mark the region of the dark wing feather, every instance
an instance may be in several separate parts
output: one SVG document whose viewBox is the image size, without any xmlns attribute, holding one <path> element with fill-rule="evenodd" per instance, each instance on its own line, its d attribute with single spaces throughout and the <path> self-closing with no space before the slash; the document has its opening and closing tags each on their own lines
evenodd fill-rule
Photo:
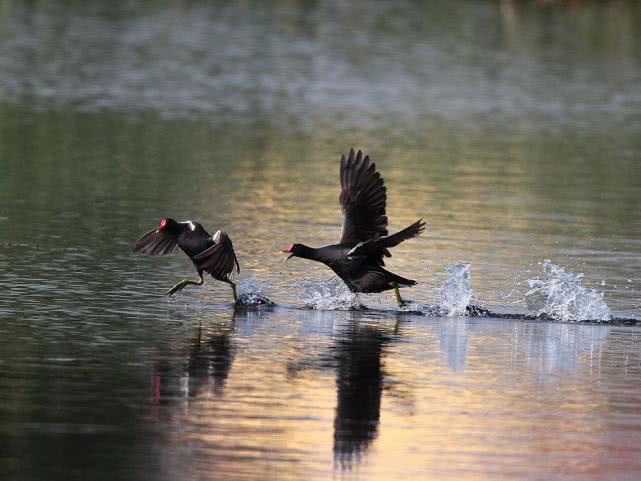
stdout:
<svg viewBox="0 0 641 481">
<path fill-rule="evenodd" d="M 418 221 L 402 230 L 392 235 L 382 237 L 373 239 L 360 243 L 348 252 L 348 256 L 375 256 L 380 257 L 381 265 L 383 265 L 382 260 L 383 254 L 387 257 L 392 257 L 388 249 L 394 247 L 404 241 L 419 235 L 423 232 L 426 224 L 421 218 Z"/>
<path fill-rule="evenodd" d="M 353 246 L 369 239 L 387 235 L 386 196 L 386 190 L 383 179 L 376 170 L 375 163 L 371 162 L 368 156 L 364 156 L 360 149 L 356 155 L 352 148 L 347 159 L 342 155 L 340 169 L 341 191 L 339 199 L 344 218 L 340 244 L 349 246 Z"/>
<path fill-rule="evenodd" d="M 168 233 L 160 231 L 159 229 L 155 229 L 145 234 L 136 241 L 133 247 L 133 252 L 154 256 L 160 256 L 169 254 L 176 250 L 178 246 L 176 237 Z"/>
<path fill-rule="evenodd" d="M 214 244 L 202 252 L 192 258 L 198 269 L 207 272 L 215 279 L 228 282 L 235 269 L 238 274 L 240 270 L 239 264 L 234 250 L 232 241 L 226 233 L 222 231 L 218 231 L 212 238 Z"/>
</svg>

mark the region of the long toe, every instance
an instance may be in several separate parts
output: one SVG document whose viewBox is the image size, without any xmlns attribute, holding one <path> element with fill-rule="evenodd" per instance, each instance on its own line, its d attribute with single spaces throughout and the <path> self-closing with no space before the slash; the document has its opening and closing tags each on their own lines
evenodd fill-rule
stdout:
<svg viewBox="0 0 641 481">
<path fill-rule="evenodd" d="M 185 285 L 179 283 L 164 293 L 165 296 L 170 296 L 181 290 L 185 287 Z"/>
</svg>

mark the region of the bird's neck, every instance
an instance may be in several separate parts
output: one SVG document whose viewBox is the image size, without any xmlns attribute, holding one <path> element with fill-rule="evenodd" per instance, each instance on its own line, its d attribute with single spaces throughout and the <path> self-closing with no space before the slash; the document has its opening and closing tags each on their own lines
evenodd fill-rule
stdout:
<svg viewBox="0 0 641 481">
<path fill-rule="evenodd" d="M 296 254 L 296 256 L 301 258 L 318 261 L 323 261 L 319 257 L 319 249 L 309 247 L 305 245 L 301 245 Z"/>
</svg>

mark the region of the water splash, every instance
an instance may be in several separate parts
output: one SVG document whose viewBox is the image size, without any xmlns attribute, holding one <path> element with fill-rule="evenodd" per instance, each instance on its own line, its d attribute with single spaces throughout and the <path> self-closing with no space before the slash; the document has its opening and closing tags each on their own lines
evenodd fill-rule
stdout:
<svg viewBox="0 0 641 481">
<path fill-rule="evenodd" d="M 462 264 L 451 265 L 447 268 L 448 278 L 441 286 L 439 308 L 441 314 L 449 317 L 467 315 L 467 308 L 472 299 L 473 293 L 471 285 L 471 264 Z"/>
<path fill-rule="evenodd" d="M 265 305 L 273 305 L 273 302 L 264 296 L 265 283 L 257 280 L 255 276 L 251 276 L 240 280 L 237 287 L 238 295 L 238 299 L 237 304 L 242 306 Z"/>
<path fill-rule="evenodd" d="M 544 275 L 543 279 L 535 279 L 527 280 L 530 288 L 525 295 L 525 302 L 531 314 L 538 316 L 544 316 L 554 319 L 564 321 L 599 320 L 604 321 L 610 320 L 610 311 L 603 299 L 603 293 L 596 290 L 583 287 L 581 283 L 582 273 L 576 274 L 568 271 L 546 259 L 542 265 Z"/>
<path fill-rule="evenodd" d="M 358 296 L 350 291 L 342 280 L 336 277 L 326 281 L 317 281 L 305 280 L 300 282 L 299 285 L 303 290 L 303 297 L 300 299 L 307 308 L 318 310 L 359 310 L 364 308 L 359 301 Z"/>
<path fill-rule="evenodd" d="M 438 304 L 426 304 L 410 301 L 400 309 L 405 312 L 418 312 L 425 316 L 441 317 L 446 316 L 446 317 L 465 316 L 470 314 L 469 308 L 472 307 L 470 303 L 473 297 L 473 293 L 471 285 L 471 264 L 466 264 L 462 263 L 449 266 L 446 269 L 448 277 L 441 286 L 440 293 L 440 298 Z"/>
</svg>

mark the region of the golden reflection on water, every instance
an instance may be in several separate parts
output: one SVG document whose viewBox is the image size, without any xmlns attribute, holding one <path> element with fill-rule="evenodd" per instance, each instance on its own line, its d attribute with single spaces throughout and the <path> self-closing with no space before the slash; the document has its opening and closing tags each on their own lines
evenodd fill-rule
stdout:
<svg viewBox="0 0 641 481">
<path fill-rule="evenodd" d="M 185 388 L 164 405 L 155 405 L 167 415 L 168 444 L 162 450 L 178 458 L 166 466 L 172 473 L 185 463 L 196 463 L 198 475 L 206 479 L 246 479 L 314 479 L 362 477 L 369 479 L 455 479 L 476 480 L 507 477 L 537 479 L 564 473 L 583 479 L 599 479 L 604 472 L 628 472 L 641 467 L 637 449 L 626 443 L 638 440 L 638 431 L 622 431 L 625 442 L 610 438 L 616 418 L 610 405 L 622 391 L 615 387 L 623 381 L 629 402 L 631 383 L 639 385 L 639 353 L 629 360 L 631 371 L 622 377 L 621 369 L 610 364 L 604 354 L 617 347 L 618 337 L 629 333 L 565 325 L 521 324 L 453 319 L 439 319 L 427 322 L 418 319 L 376 320 L 356 313 L 335 315 L 311 313 L 286 321 L 294 332 L 304 324 L 316 324 L 317 331 L 286 335 L 275 348 L 269 337 L 276 335 L 282 321 L 266 318 L 250 338 L 230 340 L 245 321 L 240 316 L 229 326 L 206 330 L 192 345 L 186 369 L 172 380 L 177 384 L 202 386 L 196 391 Z M 209 344 L 208 368 L 195 370 L 194 353 Z M 221 363 L 224 367 L 224 386 L 220 383 Z M 265 357 L 265 344 L 269 344 L 270 357 Z M 618 453 L 616 465 L 611 458 L 613 452 Z M 633 402 L 641 401 L 638 390 Z"/>
</svg>

